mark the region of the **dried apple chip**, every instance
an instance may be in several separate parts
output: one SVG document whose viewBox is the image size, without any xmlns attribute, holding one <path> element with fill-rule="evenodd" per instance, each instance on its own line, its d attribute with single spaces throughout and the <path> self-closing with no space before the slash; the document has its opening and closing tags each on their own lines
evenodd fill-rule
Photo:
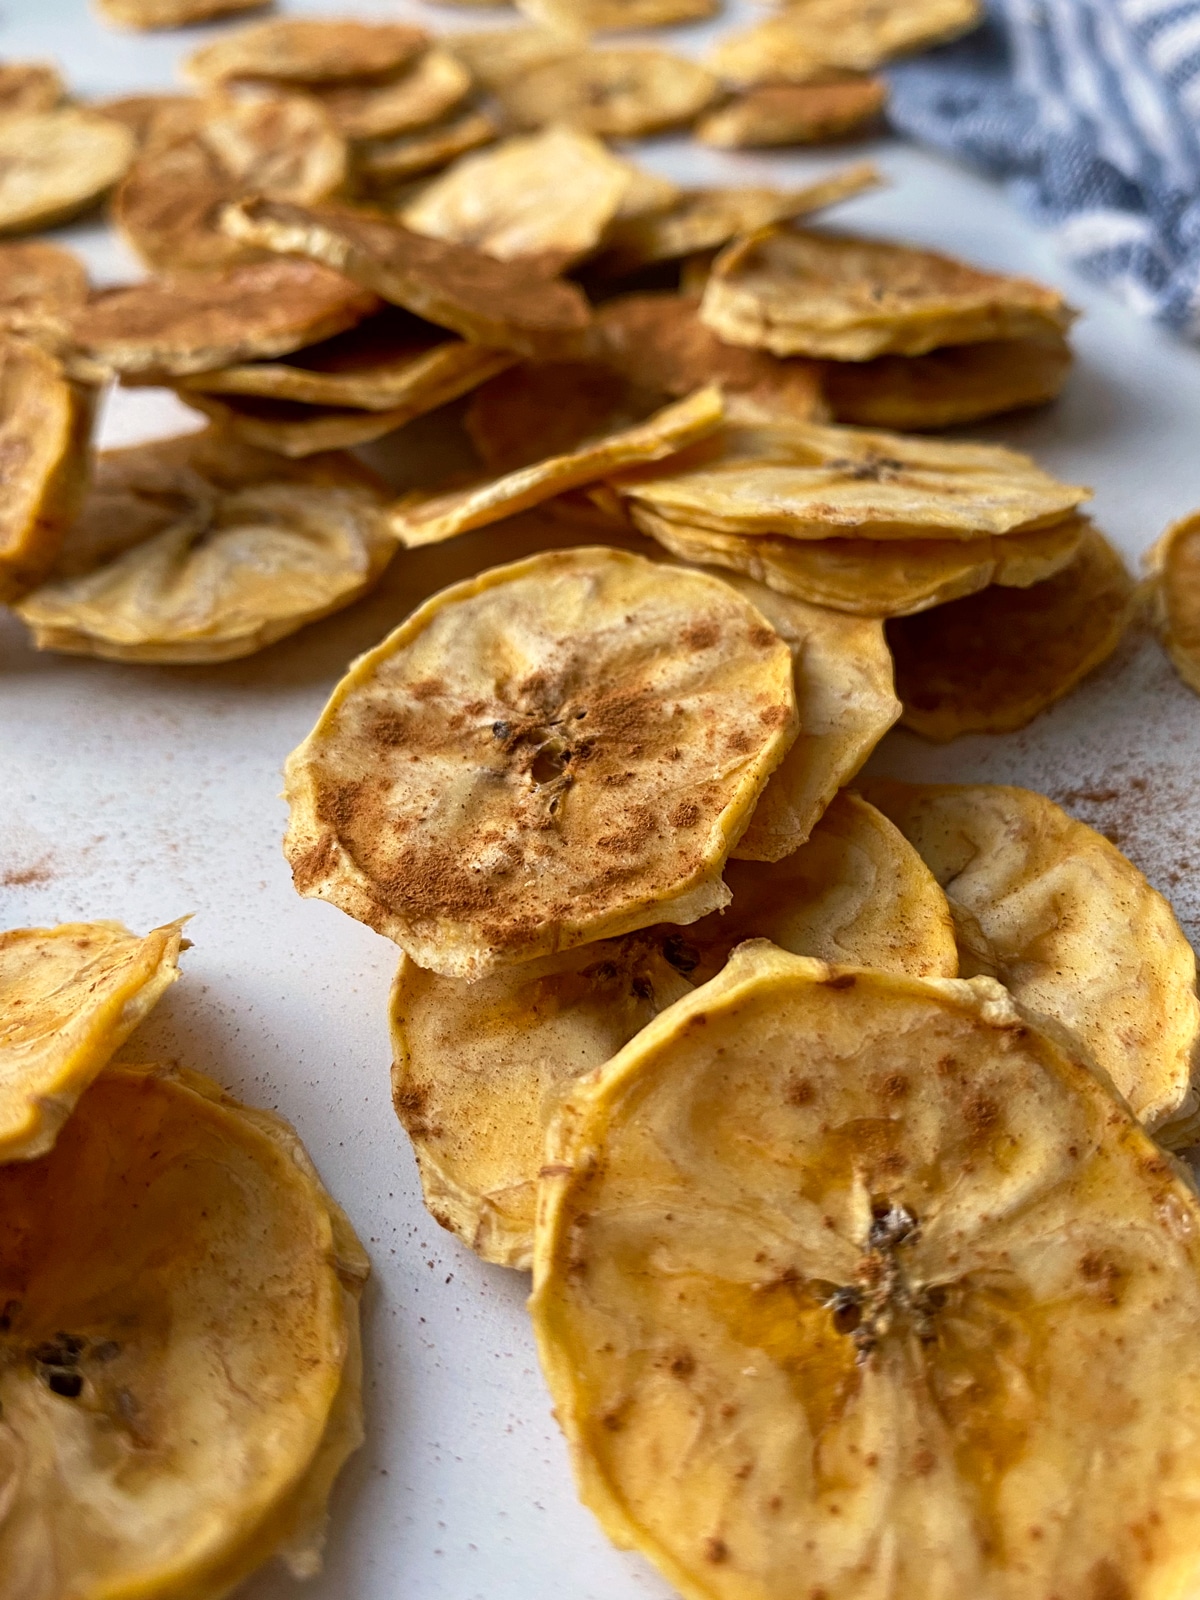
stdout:
<svg viewBox="0 0 1200 1600">
<path fill-rule="evenodd" d="M 719 11 L 722 0 L 581 0 L 518 0 L 518 9 L 533 21 L 565 35 L 662 27 L 707 19 Z"/>
<path fill-rule="evenodd" d="M 325 1502 L 337 1471 L 362 1438 L 358 1300 L 370 1265 L 347 1220 L 324 1189 L 297 1135 L 280 1117 L 242 1107 L 206 1078 L 170 1069 L 118 1067 L 93 1082 L 48 1156 L 0 1167 L 0 1201 L 7 1223 L 0 1242 L 0 1389 L 6 1451 L 6 1516 L 0 1528 L 0 1566 L 8 1594 L 44 1600 L 59 1596 L 176 1595 L 214 1600 L 278 1552 L 299 1576 L 318 1568 Z"/>
<path fill-rule="evenodd" d="M 49 111 L 60 105 L 66 96 L 66 86 L 56 66 L 49 62 L 34 61 L 22 62 L 0 62 L 0 113 Z"/>
<path fill-rule="evenodd" d="M 169 924 L 140 938 L 117 922 L 94 922 L 0 932 L 0 1163 L 37 1158 L 49 1151 L 77 1100 L 178 975 L 182 922 Z"/>
<path fill-rule="evenodd" d="M 695 129 L 699 141 L 721 148 L 752 148 L 828 142 L 860 133 L 878 123 L 887 101 L 887 87 L 880 78 L 847 74 L 827 81 L 799 84 L 771 83 L 752 86 L 726 105 L 708 114 Z"/>
<path fill-rule="evenodd" d="M 994 587 L 917 616 L 898 618 L 888 623 L 888 637 L 895 661 L 897 689 L 903 703 L 902 724 L 931 740 L 945 742 L 965 733 L 1006 732 L 1019 729 L 1068 692 L 1115 650 L 1135 613 L 1136 590 L 1118 554 L 1095 528 L 1089 528 L 1073 561 L 1050 578 L 1022 589 Z"/>
<path fill-rule="evenodd" d="M 275 19 L 227 33 L 189 55 L 182 66 L 189 80 L 207 86 L 238 80 L 309 86 L 379 77 L 396 72 L 412 61 L 427 45 L 427 35 L 420 29 L 403 24 L 372 23 L 344 18 L 333 20 L 288 17 Z"/>
<path fill-rule="evenodd" d="M 661 50 L 642 47 L 583 50 L 529 69 L 492 86 L 502 108 L 517 127 L 533 128 L 562 123 L 606 137 L 636 137 L 689 123 L 711 102 L 717 91 L 716 79 L 697 63 Z"/>
<path fill-rule="evenodd" d="M 120 660 L 184 663 L 223 661 L 245 656 L 354 601 L 378 579 L 395 549 L 381 509 L 387 498 L 383 483 L 351 457 L 330 455 L 295 464 L 207 431 L 107 453 L 98 462 L 96 483 L 69 538 L 58 570 L 16 608 L 41 648 Z"/>
<path fill-rule="evenodd" d="M 779 15 L 742 32 L 725 37 L 708 56 L 708 64 L 723 80 L 744 85 L 783 81 L 807 82 L 823 77 L 831 70 L 870 72 L 897 56 L 944 42 L 977 26 L 984 18 L 979 0 L 848 0 L 792 0 Z"/>
<path fill-rule="evenodd" d="M 285 848 L 299 893 L 324 898 L 399 943 L 414 960 L 447 976 L 470 977 L 664 919 L 688 923 L 728 902 L 719 874 L 761 791 L 797 734 L 791 652 L 756 609 L 721 581 L 611 549 L 554 550 L 480 575 L 434 596 L 343 678 L 313 732 L 288 760 L 285 784 L 292 813 Z"/>
<path fill-rule="evenodd" d="M 1146 559 L 1155 627 L 1173 665 L 1184 683 L 1200 694 L 1200 515 L 1195 513 L 1171 525 L 1148 553 Z"/>
<path fill-rule="evenodd" d="M 92 0 L 99 14 L 105 21 L 140 31 L 181 28 L 228 17 L 248 11 L 261 9 L 263 0 Z"/>
<path fill-rule="evenodd" d="M 749 937 L 767 937 L 795 953 L 921 976 L 953 976 L 957 971 L 954 935 L 945 899 L 919 857 L 878 810 L 845 792 L 834 799 L 805 846 L 774 867 L 731 862 L 726 869 L 732 904 L 683 929 L 668 923 L 586 945 L 490 975 L 475 983 L 438 976 L 403 956 L 392 992 L 393 1094 L 397 1112 L 414 1142 L 426 1202 L 436 1219 L 487 1260 L 522 1269 L 531 1265 L 536 1191 L 546 1123 L 572 1081 L 602 1066 L 660 1011 L 720 970 L 735 945 Z"/>
<path fill-rule="evenodd" d="M 928 980 L 826 965 L 758 944 L 743 946 L 720 976 L 658 1017 L 607 1065 L 575 1087 L 551 1129 L 543 1162 L 531 1306 L 541 1359 L 583 1497 L 617 1544 L 639 1548 L 681 1592 L 698 1600 L 793 1600 L 798 1582 L 835 1600 L 871 1594 L 906 1600 L 936 1596 L 1118 1595 L 1135 1600 L 1186 1592 L 1196 1579 L 1200 1503 L 1200 1361 L 1192 1331 L 1200 1308 L 1200 1207 L 1191 1183 L 1095 1076 L 1075 1042 L 1043 1030 L 992 980 Z"/>
<path fill-rule="evenodd" d="M 495 142 L 500 132 L 498 121 L 486 111 L 472 108 L 411 133 L 360 142 L 353 151 L 357 176 L 366 189 L 384 191 L 441 168 L 460 157 Z"/>
<path fill-rule="evenodd" d="M 463 100 L 473 85 L 469 71 L 449 51 L 435 47 L 426 50 L 396 75 L 380 81 L 341 83 L 312 89 L 339 133 L 345 138 L 355 140 L 392 136 L 423 128 L 443 117 Z"/>
<path fill-rule="evenodd" d="M 37 231 L 69 220 L 94 204 L 121 179 L 134 155 L 135 143 L 129 130 L 116 121 L 78 107 L 65 106 L 40 112 L 11 112 L 0 117 L 0 233 L 7 234 Z"/>
</svg>

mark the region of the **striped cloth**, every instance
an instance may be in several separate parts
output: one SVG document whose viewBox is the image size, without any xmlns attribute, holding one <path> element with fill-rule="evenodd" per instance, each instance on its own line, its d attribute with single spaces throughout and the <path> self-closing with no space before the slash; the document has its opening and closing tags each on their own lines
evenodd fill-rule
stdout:
<svg viewBox="0 0 1200 1600">
<path fill-rule="evenodd" d="M 1135 310 L 1193 338 L 1200 338 L 1200 0 L 989 0 L 990 16 L 984 28 L 953 45 L 891 68 L 892 120 L 899 129 L 1007 181 L 1020 202 L 1039 221 L 1054 226 L 1066 258 L 1090 276 L 1112 286 Z"/>
</svg>

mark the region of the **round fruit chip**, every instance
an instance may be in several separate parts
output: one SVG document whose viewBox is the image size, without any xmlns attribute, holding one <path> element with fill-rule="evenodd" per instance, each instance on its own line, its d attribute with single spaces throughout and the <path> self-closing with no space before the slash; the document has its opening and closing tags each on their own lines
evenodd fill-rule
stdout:
<svg viewBox="0 0 1200 1600">
<path fill-rule="evenodd" d="M 1027 279 L 984 272 L 939 253 L 844 235 L 778 227 L 735 242 L 715 262 L 706 284 L 700 316 L 726 342 L 765 348 L 778 355 L 803 355 L 861 362 L 885 354 L 919 356 L 940 346 L 1055 336 L 1067 330 L 1074 314 L 1058 293 Z"/>
<path fill-rule="evenodd" d="M 0 117 L 0 234 L 32 232 L 69 220 L 97 202 L 122 178 L 134 154 L 135 144 L 132 134 L 118 122 L 81 108 L 66 106 L 39 112 L 11 112 Z"/>
<path fill-rule="evenodd" d="M 0 933 L 0 1164 L 42 1156 L 49 1150 L 78 1099 L 178 975 L 182 922 L 172 923 L 140 938 L 116 922 L 66 924 L 51 928 L 23 929 Z"/>
<path fill-rule="evenodd" d="M 518 0 L 518 9 L 533 21 L 565 35 L 609 31 L 621 31 L 660 27 L 707 19 L 721 10 L 721 0 L 581 0 Z"/>
<path fill-rule="evenodd" d="M 880 78 L 849 75 L 826 82 L 802 84 L 765 84 L 748 89 L 730 103 L 707 115 L 695 130 L 700 141 L 720 148 L 752 148 L 828 142 L 860 133 L 878 123 L 887 101 L 887 87 Z"/>
<path fill-rule="evenodd" d="M 92 109 L 123 125 L 133 134 L 138 150 L 142 148 L 159 128 L 172 126 L 175 120 L 194 115 L 194 96 L 165 92 L 127 95 L 93 102 Z"/>
<path fill-rule="evenodd" d="M 1184 683 L 1200 694 L 1200 514 L 1194 513 L 1169 527 L 1146 557 L 1155 627 L 1172 663 Z"/>
<path fill-rule="evenodd" d="M 635 524 L 681 560 L 733 570 L 796 599 L 860 616 L 884 618 L 914 614 L 976 592 L 992 584 L 1022 589 L 1051 577 L 1076 558 L 1089 524 L 1077 515 L 1044 530 L 969 540 L 895 540 L 829 539 L 804 541 L 768 535 L 745 536 L 675 523 L 635 503 L 630 509 Z"/>
<path fill-rule="evenodd" d="M 1118 554 L 1094 528 L 1088 528 L 1075 559 L 1051 578 L 1022 589 L 994 587 L 917 616 L 897 618 L 888 623 L 888 639 L 895 660 L 897 689 L 903 703 L 902 724 L 931 740 L 944 742 L 966 733 L 997 733 L 1018 730 L 1067 693 L 1116 649 L 1136 609 L 1136 590 Z"/>
<path fill-rule="evenodd" d="M 329 455 L 294 464 L 210 431 L 109 452 L 98 458 L 96 480 L 55 573 L 16 608 L 41 648 L 121 660 L 167 663 L 214 662 L 245 656 L 354 601 L 376 581 L 396 548 L 381 514 L 387 491 L 369 470 L 348 456 Z"/>
<path fill-rule="evenodd" d="M 349 449 L 384 438 L 401 427 L 426 408 L 403 405 L 388 410 L 344 408 L 265 398 L 222 396 L 179 389 L 178 395 L 186 404 L 209 419 L 216 428 L 259 449 L 297 460 L 328 451 Z"/>
<path fill-rule="evenodd" d="M 236 14 L 262 8 L 263 0 L 92 0 L 99 14 L 106 22 L 141 31 L 181 28 L 232 16 Z"/>
<path fill-rule="evenodd" d="M 405 66 L 398 75 L 379 81 L 339 84 L 313 90 L 338 132 L 345 138 L 353 140 L 391 136 L 420 129 L 434 123 L 459 104 L 473 86 L 469 71 L 449 51 L 431 47 Z"/>
<path fill-rule="evenodd" d="M 60 105 L 66 95 L 66 87 L 56 66 L 49 62 L 0 62 L 0 114 L 50 111 Z"/>
<path fill-rule="evenodd" d="M 237 80 L 310 86 L 388 76 L 405 67 L 426 48 L 427 36 L 421 29 L 402 24 L 379 24 L 347 19 L 330 20 L 288 17 L 238 29 L 193 52 L 184 62 L 184 73 L 191 81 L 206 86 Z"/>
<path fill-rule="evenodd" d="M 503 110 L 517 127 L 534 128 L 555 124 L 577 127 L 605 137 L 632 138 L 689 123 L 711 102 L 718 90 L 715 78 L 697 63 L 658 49 L 642 48 L 589 49 L 532 68 L 493 87 Z"/>
<path fill-rule="evenodd" d="M 511 28 L 456 32 L 444 38 L 444 46 L 457 56 L 471 73 L 476 83 L 486 90 L 495 91 L 502 83 L 548 63 L 562 60 L 574 54 L 576 47 L 570 35 L 559 31 L 530 26 L 517 26 Z"/>
<path fill-rule="evenodd" d="M 468 983 L 430 973 L 403 957 L 392 993 L 393 1091 L 397 1112 L 413 1140 L 427 1204 L 435 1218 L 486 1259 L 520 1269 L 531 1265 L 537 1180 L 548 1118 L 569 1082 L 602 1066 L 664 1008 L 719 971 L 735 945 L 749 937 L 768 937 L 792 952 L 920 976 L 953 976 L 957 970 L 953 930 L 944 897 L 918 856 L 877 810 L 845 792 L 834 799 L 805 846 L 774 867 L 732 861 L 725 869 L 733 903 L 683 930 L 669 923 L 583 946 Z"/>
<path fill-rule="evenodd" d="M 1020 1005 L 1064 1025 L 1079 1039 L 1140 1120 L 1154 1131 L 1192 1116 L 1200 1099 L 1193 1078 L 1193 1063 L 1200 1034 L 1200 1006 L 1196 993 L 1196 958 L 1168 903 L 1108 839 L 1071 817 L 1043 795 L 1015 787 L 988 785 L 913 785 L 874 779 L 864 789 L 919 851 L 954 906 L 967 912 L 976 945 L 973 959 L 1006 986 Z"/>
<path fill-rule="evenodd" d="M 1189 1592 L 1200 1570 L 1200 1358 L 1193 1332 L 1200 1309 L 1200 1205 L 1191 1185 L 1066 1042 L 1042 1032 L 994 981 L 932 981 L 816 963 L 762 943 L 742 947 L 719 977 L 654 1020 L 618 1056 L 572 1091 L 550 1132 L 542 1171 L 531 1305 L 540 1355 L 583 1498 L 618 1545 L 638 1547 L 689 1600 L 794 1600 L 798 1588 L 839 1600 L 861 1597 L 1120 1595 L 1132 1600 Z"/>
<path fill-rule="evenodd" d="M 318 1570 L 328 1494 L 345 1459 L 362 1442 L 359 1300 L 370 1265 L 347 1220 L 323 1188 L 296 1134 L 281 1118 L 241 1107 L 206 1078 L 162 1068 L 111 1068 L 88 1089 L 50 1155 L 0 1168 L 0 1204 L 7 1222 L 0 1243 L 0 1390 L 6 1447 L 6 1514 L 0 1529 L 0 1588 L 15 1600 L 99 1599 L 138 1594 L 216 1600 L 277 1552 L 299 1577 Z"/>
<path fill-rule="evenodd" d="M 474 394 L 464 417 L 465 428 L 485 466 L 493 473 L 504 474 L 576 452 L 585 441 L 638 425 L 667 398 L 660 390 L 639 388 L 609 366 L 591 362 L 520 363 L 483 385 Z"/>
<path fill-rule="evenodd" d="M 87 271 L 80 259 L 69 251 L 39 240 L 0 242 L 0 328 L 44 338 L 60 346 L 65 341 L 65 319 L 80 308 L 88 297 L 89 283 Z"/>
<path fill-rule="evenodd" d="M 984 19 L 980 0 L 871 0 L 792 0 L 778 16 L 722 40 L 708 56 L 708 65 L 724 80 L 745 85 L 783 81 L 810 82 L 824 77 L 831 71 L 871 72 L 898 55 L 925 49 L 969 31 Z"/>
<path fill-rule="evenodd" d="M 370 190 L 384 190 L 445 166 L 459 157 L 491 144 L 499 136 L 500 128 L 495 119 L 485 111 L 470 109 L 408 134 L 361 141 L 353 151 L 356 174 L 362 184 Z"/>
<path fill-rule="evenodd" d="M 666 919 L 689 923 L 729 901 L 720 873 L 769 777 L 797 735 L 791 652 L 756 609 L 721 581 L 611 549 L 554 550 L 480 575 L 434 596 L 343 678 L 313 732 L 288 761 L 285 784 L 292 814 L 285 848 L 299 893 L 325 898 L 400 944 L 417 963 L 451 977 L 481 977 L 490 971 Z"/>
</svg>

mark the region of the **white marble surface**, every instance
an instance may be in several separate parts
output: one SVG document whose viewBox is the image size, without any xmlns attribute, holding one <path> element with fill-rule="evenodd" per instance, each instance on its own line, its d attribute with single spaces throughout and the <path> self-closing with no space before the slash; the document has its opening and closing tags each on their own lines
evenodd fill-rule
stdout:
<svg viewBox="0 0 1200 1600">
<path fill-rule="evenodd" d="M 366 1302 L 368 1443 L 339 1484 L 325 1574 L 306 1587 L 310 1600 L 627 1600 L 669 1592 L 640 1558 L 614 1551 L 576 1500 L 523 1313 L 525 1279 L 481 1264 L 426 1218 L 410 1153 L 389 1107 L 385 1007 L 394 948 L 327 905 L 295 897 L 281 855 L 280 763 L 306 732 L 345 663 L 440 581 L 437 551 L 397 561 L 382 591 L 355 609 L 245 662 L 205 669 L 148 669 L 33 654 L 13 619 L 0 620 L 0 926 L 116 916 L 139 928 L 194 911 L 185 975 L 138 1037 L 138 1054 L 177 1058 L 292 1119 L 370 1247 L 376 1273 Z M 1078 329 L 1079 370 L 1057 408 L 982 432 L 1032 450 L 1055 472 L 1096 485 L 1095 514 L 1133 563 L 1167 521 L 1200 504 L 1200 351 L 1174 343 L 1059 267 L 1052 249 L 991 186 L 917 152 L 884 142 L 874 151 L 893 186 L 842 209 L 847 224 L 943 246 L 984 264 L 1029 272 L 1062 285 L 1086 314 Z M 1016 736 L 932 748 L 903 733 L 889 736 L 873 765 L 900 775 L 1016 781 L 1044 788 L 1110 831 L 1176 903 L 1191 934 L 1200 933 L 1200 702 L 1177 683 L 1153 642 L 1137 638 L 1068 701 Z M 203 31 L 145 37 L 103 30 L 78 0 L 8 0 L 0 17 L 0 57 L 56 56 L 81 94 L 124 92 L 171 83 L 174 61 Z M 835 157 L 717 155 L 669 138 L 645 146 L 645 161 L 682 180 L 787 181 L 836 164 Z M 173 432 L 192 420 L 169 396 L 148 392 L 117 396 L 104 419 L 108 443 Z M 489 14 L 364 0 L 291 9 L 419 16 L 435 26 L 482 26 Z M 131 273 L 132 263 L 100 228 L 63 230 L 104 280 Z M 299 1592 L 287 1577 L 268 1571 L 246 1586 L 247 1600 L 280 1600 Z M 677 37 L 692 46 L 712 29 L 690 29 Z"/>
</svg>

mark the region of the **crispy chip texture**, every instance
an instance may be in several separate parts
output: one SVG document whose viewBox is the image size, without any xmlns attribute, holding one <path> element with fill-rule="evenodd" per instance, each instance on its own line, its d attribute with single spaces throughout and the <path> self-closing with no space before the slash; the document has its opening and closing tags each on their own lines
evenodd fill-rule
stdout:
<svg viewBox="0 0 1200 1600">
<path fill-rule="evenodd" d="M 1067 693 L 1116 649 L 1133 615 L 1136 590 L 1118 554 L 1096 529 L 1089 528 L 1073 561 L 1051 578 L 1024 589 L 995 587 L 916 617 L 898 618 L 888 624 L 888 639 L 895 659 L 897 689 L 903 703 L 902 724 L 934 741 L 943 742 L 965 733 L 1006 732 L 1020 728 Z"/>
<path fill-rule="evenodd" d="M 39 240 L 19 240 L 0 244 L 0 327 L 60 341 L 65 333 L 64 320 L 81 306 L 87 297 L 89 284 L 87 271 L 80 259 L 69 251 Z"/>
<path fill-rule="evenodd" d="M 86 1093 L 50 1155 L 0 1168 L 0 1201 L 7 1223 L 0 1241 L 0 1291 L 5 1307 L 0 1384 L 6 1452 L 7 1510 L 0 1532 L 0 1592 L 26 1600 L 157 1594 L 215 1600 L 279 1550 L 298 1574 L 317 1568 L 324 1503 L 341 1463 L 361 1440 L 358 1299 L 370 1266 L 345 1217 L 325 1191 L 296 1134 L 279 1117 L 241 1107 L 210 1081 L 181 1070 L 121 1067 L 107 1071 Z"/>
<path fill-rule="evenodd" d="M 578 52 L 534 67 L 493 87 L 503 109 L 518 127 L 535 128 L 557 123 L 577 127 L 605 137 L 635 137 L 691 122 L 710 102 L 717 91 L 716 79 L 697 63 L 661 50 L 643 47 L 598 49 Z"/>
<path fill-rule="evenodd" d="M 100 456 L 95 483 L 52 578 L 22 601 L 17 612 L 32 629 L 37 647 L 122 660 L 187 663 L 227 660 L 247 655 L 354 601 L 379 577 L 395 549 L 381 513 L 386 490 L 372 472 L 349 457 L 330 455 L 295 464 L 207 431 L 112 452 Z"/>
<path fill-rule="evenodd" d="M 823 77 L 830 69 L 869 73 L 897 55 L 929 47 L 972 29 L 983 19 L 979 0 L 856 0 L 791 0 L 780 15 L 722 40 L 709 55 L 709 65 L 721 78 L 741 85 L 786 80 L 804 82 Z"/>
<path fill-rule="evenodd" d="M 520 363 L 482 386 L 473 396 L 464 419 L 467 432 L 488 470 L 501 475 L 577 451 L 582 443 L 615 430 L 633 427 L 645 419 L 663 397 L 654 387 L 643 389 L 609 367 L 593 362 Z"/>
<path fill-rule="evenodd" d="M 0 65 L 0 113 L 50 111 L 60 104 L 65 97 L 66 87 L 57 68 L 50 62 L 31 61 L 27 62 L 5 62 Z"/>
<path fill-rule="evenodd" d="M 758 612 L 727 585 L 701 574 L 672 570 L 616 549 L 551 551 L 480 575 L 432 598 L 342 680 L 313 732 L 288 760 L 285 783 L 292 814 L 285 848 L 299 892 L 325 898 L 399 943 L 415 961 L 447 976 L 469 977 L 665 919 L 687 923 L 728 902 L 720 872 L 758 797 L 797 733 L 791 652 Z"/>
<path fill-rule="evenodd" d="M 668 923 L 584 946 L 488 976 L 476 984 L 437 976 L 403 957 L 392 993 L 393 1091 L 397 1112 L 414 1142 L 427 1203 L 434 1216 L 486 1259 L 522 1269 L 531 1264 L 536 1187 L 546 1123 L 571 1081 L 600 1067 L 666 1006 L 721 970 L 733 946 L 749 937 L 768 937 L 792 952 L 921 976 L 952 976 L 958 971 L 953 931 L 945 901 L 927 868 L 878 810 L 845 792 L 832 802 L 806 845 L 775 867 L 733 862 L 726 868 L 731 905 L 682 930 Z"/>
<path fill-rule="evenodd" d="M 588 325 L 591 316 L 585 298 L 576 287 L 530 270 L 528 263 L 507 263 L 457 243 L 431 239 L 377 216 L 345 208 L 308 208 L 266 200 L 252 200 L 227 210 L 223 224 L 233 237 L 283 253 L 302 255 L 325 263 L 390 301 L 478 343 L 531 355 L 554 354 L 563 343 L 571 344 Z"/>
<path fill-rule="evenodd" d="M 721 148 L 746 148 L 819 143 L 847 137 L 877 123 L 887 101 L 887 86 L 878 78 L 848 75 L 828 82 L 800 84 L 763 84 L 747 89 L 733 101 L 706 116 L 697 128 L 697 137 L 705 143 Z"/>
<path fill-rule="evenodd" d="M 444 49 L 434 48 L 426 50 L 397 75 L 382 81 L 336 84 L 314 91 L 340 134 L 354 140 L 391 136 L 422 128 L 438 120 L 461 102 L 471 88 L 471 74 L 454 56 Z"/>
<path fill-rule="evenodd" d="M 581 0 L 519 0 L 518 9 L 535 22 L 566 35 L 606 31 L 620 31 L 659 27 L 706 19 L 719 11 L 722 0 Z"/>
<path fill-rule="evenodd" d="M 1187 1592 L 1198 1570 L 1200 1363 L 1191 1329 L 1200 1310 L 1200 1207 L 1191 1186 L 1069 1046 L 1040 1031 L 994 981 L 926 980 L 815 963 L 760 943 L 743 947 L 717 979 L 671 1008 L 568 1097 L 547 1142 L 535 1248 L 532 1310 L 540 1355 L 583 1498 L 618 1544 L 639 1548 L 689 1600 L 793 1600 L 797 1576 L 832 1599 L 1121 1593 L 1133 1600 Z"/>
<path fill-rule="evenodd" d="M 182 923 L 173 923 L 140 937 L 114 922 L 68 924 L 0 933 L 0 1163 L 37 1158 L 49 1151 L 77 1100 L 177 976 Z"/>
<path fill-rule="evenodd" d="M 382 76 L 402 68 L 424 49 L 427 37 L 422 30 L 403 24 L 370 23 L 343 18 L 332 20 L 290 17 L 275 19 L 227 33 L 191 54 L 184 62 L 184 74 L 192 81 L 206 86 L 233 80 L 278 82 L 308 86 Z"/>
<path fill-rule="evenodd" d="M 1154 622 L 1159 636 L 1178 674 L 1189 687 L 1200 694 L 1200 514 L 1193 514 L 1171 525 L 1147 555 Z"/>
<path fill-rule="evenodd" d="M 1020 1005 L 1063 1024 L 1077 1035 L 1138 1116 L 1152 1130 L 1196 1110 L 1193 1063 L 1200 1032 L 1195 956 L 1166 901 L 1108 839 L 1071 817 L 1043 795 L 1019 788 L 994 785 L 913 785 L 874 779 L 863 788 L 917 849 L 954 905 L 964 907 L 983 937 L 989 964 Z"/>
<path fill-rule="evenodd" d="M 382 191 L 445 166 L 460 157 L 494 142 L 500 131 L 497 120 L 486 111 L 472 108 L 459 114 L 450 116 L 417 131 L 387 138 L 364 140 L 355 148 L 354 159 L 358 177 L 367 189 Z"/>
<path fill-rule="evenodd" d="M 105 21 L 140 31 L 184 27 L 262 8 L 262 0 L 93 0 L 97 10 Z"/>
<path fill-rule="evenodd" d="M 402 427 L 427 406 L 398 405 L 388 409 L 364 410 L 257 397 L 224 396 L 178 389 L 179 396 L 188 406 L 206 416 L 216 428 L 262 450 L 298 460 L 324 452 L 348 449 L 378 440 Z"/>
<path fill-rule="evenodd" d="M 703 320 L 726 342 L 764 347 L 779 355 L 804 355 L 859 362 L 885 354 L 916 356 L 945 345 L 1048 336 L 1066 329 L 1074 315 L 1058 293 L 1026 279 L 984 272 L 939 253 L 845 235 L 776 227 L 732 244 L 715 262 L 706 284 L 701 313 Z"/>
<path fill-rule="evenodd" d="M 624 496 L 673 522 L 728 533 L 781 535 L 797 540 L 845 537 L 874 540 L 949 539 L 969 540 L 1054 526 L 1091 495 L 1088 489 L 1058 482 L 1025 456 L 1001 447 L 797 422 L 727 429 L 708 459 L 618 485 Z"/>
<path fill-rule="evenodd" d="M 98 201 L 123 176 L 134 154 L 134 137 L 119 123 L 83 108 L 66 106 L 44 111 L 12 112 L 0 117 L 0 234 L 31 232 L 68 220 Z"/>
</svg>

